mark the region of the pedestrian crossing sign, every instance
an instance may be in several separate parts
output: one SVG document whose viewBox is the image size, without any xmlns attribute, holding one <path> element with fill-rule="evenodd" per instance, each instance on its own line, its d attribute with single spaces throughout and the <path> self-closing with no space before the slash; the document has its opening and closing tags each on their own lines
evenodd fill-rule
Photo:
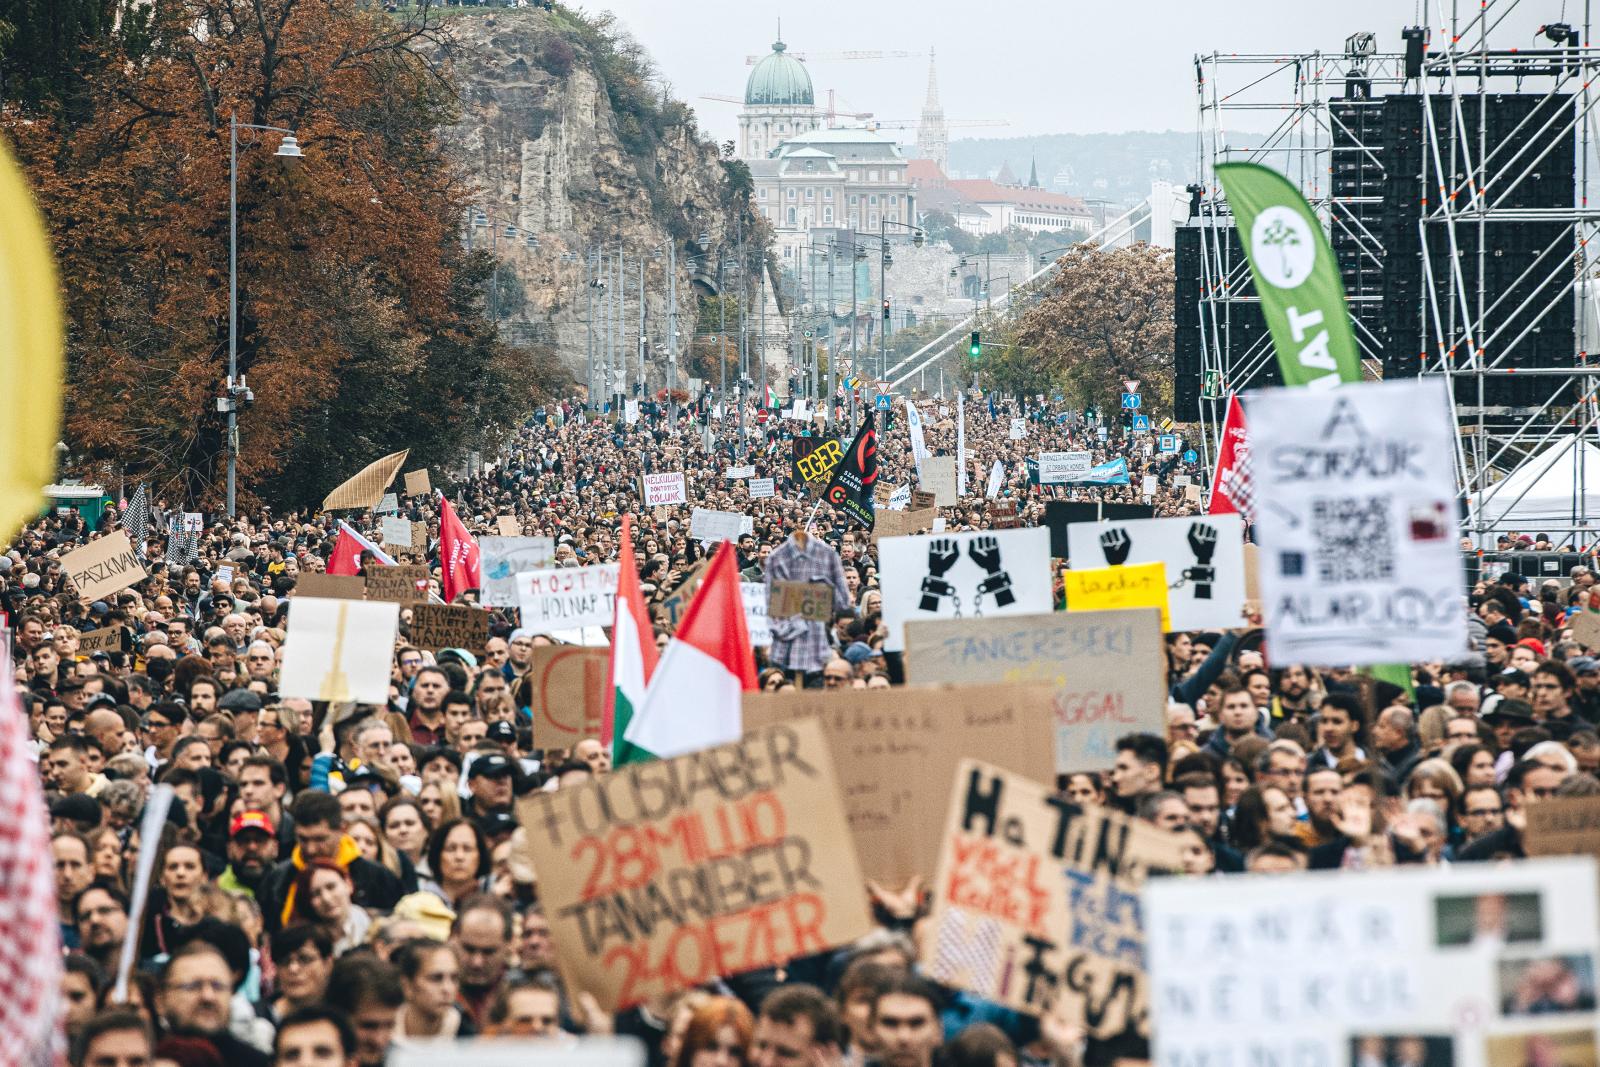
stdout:
<svg viewBox="0 0 1600 1067">
<path fill-rule="evenodd" d="M 1137 433 L 1148 433 L 1150 430 L 1150 425 L 1148 417 L 1143 415 L 1133 415 L 1131 423 L 1131 431 Z"/>
</svg>

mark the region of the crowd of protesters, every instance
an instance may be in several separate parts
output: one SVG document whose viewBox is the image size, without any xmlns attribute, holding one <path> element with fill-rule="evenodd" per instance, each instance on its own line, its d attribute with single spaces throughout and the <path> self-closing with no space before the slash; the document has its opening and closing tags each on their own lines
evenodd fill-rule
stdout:
<svg viewBox="0 0 1600 1067">
<path fill-rule="evenodd" d="M 92 531 L 75 512 L 44 516 L 0 556 L 0 602 L 12 623 L 14 661 L 48 802 L 66 968 L 62 1002 L 74 1065 L 381 1065 L 391 1048 L 446 1038 L 623 1034 L 642 1039 L 652 1067 L 1015 1067 L 1016 1063 L 1100 1064 L 1141 1050 L 1087 1039 L 1071 1018 L 1030 1019 L 931 983 L 917 973 L 923 885 L 866 888 L 879 928 L 849 947 L 610 1014 L 562 981 L 535 877 L 518 858 L 515 798 L 610 773 L 610 753 L 597 736 L 560 751 L 533 747 L 532 649 L 553 639 L 519 628 L 515 610 L 497 610 L 484 653 L 417 649 L 401 628 L 387 706 L 344 706 L 280 696 L 275 685 L 298 576 L 323 570 L 335 536 L 331 517 L 260 509 L 209 524 L 192 559 L 170 562 L 165 532 L 141 545 L 150 577 L 103 600 L 83 603 L 62 574 L 60 556 L 120 521 L 113 507 Z M 1108 805 L 1184 836 L 1186 875 L 1477 861 L 1521 856 L 1528 808 L 1552 797 L 1600 793 L 1600 659 L 1571 636 L 1573 620 L 1589 609 L 1595 574 L 1581 567 L 1536 591 L 1515 576 L 1480 583 L 1468 593 L 1474 646 L 1450 661 L 1413 665 L 1405 686 L 1354 672 L 1268 662 L 1258 629 L 1168 634 L 1166 736 L 1127 735 L 1104 773 L 1063 776 L 1056 787 L 1075 804 Z M 808 493 L 791 465 L 800 423 L 748 409 L 742 440 L 732 414 L 643 404 L 639 420 L 586 419 L 568 402 L 538 412 L 488 468 L 448 484 L 454 507 L 480 533 L 510 514 L 526 534 L 553 538 L 557 567 L 614 561 L 622 515 L 632 513 L 642 584 L 662 646 L 672 635 L 668 600 L 708 551 L 689 535 L 692 506 L 744 512 L 754 525 L 737 546 L 745 578 L 759 581 L 770 557 L 804 527 L 837 553 L 848 603 L 811 649 L 775 664 L 755 649 L 763 687 L 875 687 L 904 681 L 897 655 L 885 652 L 875 540 Z M 964 405 L 968 495 L 940 513 L 951 530 L 1042 524 L 1045 496 L 1140 503 L 1146 474 L 1156 476 L 1155 514 L 1195 512 L 1199 465 L 1154 451 L 1152 438 L 1099 427 L 1043 402 L 994 404 L 973 394 Z M 1070 490 L 1030 484 L 1026 458 L 1069 449 L 1127 462 L 1128 485 Z M 915 482 L 903 408 L 880 420 L 879 461 L 886 490 Z M 140 857 L 154 852 L 152 883 L 125 993 L 114 982 L 130 921 L 130 891 Z M 955 403 L 932 397 L 920 405 L 930 454 L 955 454 Z M 689 504 L 646 510 L 640 499 L 641 474 L 685 471 Z M 158 836 L 142 837 L 141 819 L 153 783 L 171 785 L 175 800 Z M 756 500 L 725 469 L 743 463 L 777 482 L 776 496 Z M 427 497 L 400 497 L 401 512 L 438 534 L 436 508 Z M 113 647 L 84 654 L 82 634 L 117 628 Z M 997 497 L 984 493 L 995 461 L 1005 464 Z M 372 515 L 347 518 L 376 537 Z M 1012 440 L 1011 418 L 1026 419 L 1025 437 Z M 436 551 L 399 557 L 437 565 Z"/>
</svg>

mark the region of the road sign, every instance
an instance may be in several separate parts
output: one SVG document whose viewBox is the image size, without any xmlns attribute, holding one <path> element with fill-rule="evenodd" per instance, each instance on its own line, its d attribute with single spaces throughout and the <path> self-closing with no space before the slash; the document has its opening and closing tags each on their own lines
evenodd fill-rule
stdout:
<svg viewBox="0 0 1600 1067">
<path fill-rule="evenodd" d="M 1158 424 L 1162 432 L 1170 432 L 1173 426 L 1173 420 L 1169 417 L 1163 417 Z"/>
<path fill-rule="evenodd" d="M 1219 399 L 1222 395 L 1220 371 L 1204 371 L 1201 395 L 1203 399 Z"/>
<path fill-rule="evenodd" d="M 1139 388 L 1140 380 L 1124 380 L 1125 391 L 1129 393 L 1137 393 Z"/>
<path fill-rule="evenodd" d="M 881 411 L 887 411 L 891 409 L 891 395 L 879 393 L 875 400 L 875 409 Z"/>
<path fill-rule="evenodd" d="M 1193 449 L 1188 449 L 1183 453 L 1182 458 L 1183 462 L 1191 464 L 1198 462 L 1197 452 Z"/>
<path fill-rule="evenodd" d="M 1168 434 L 1161 434 L 1158 440 L 1159 451 L 1163 454 L 1167 454 L 1176 453 L 1179 448 L 1179 439 L 1176 435 Z"/>
<path fill-rule="evenodd" d="M 1132 417 L 1131 431 L 1137 433 L 1148 433 L 1150 429 L 1148 416 L 1136 415 Z"/>
<path fill-rule="evenodd" d="M 1140 394 L 1131 392 L 1122 394 L 1121 401 L 1121 408 L 1124 410 L 1138 410 L 1141 406 L 1142 399 Z"/>
</svg>

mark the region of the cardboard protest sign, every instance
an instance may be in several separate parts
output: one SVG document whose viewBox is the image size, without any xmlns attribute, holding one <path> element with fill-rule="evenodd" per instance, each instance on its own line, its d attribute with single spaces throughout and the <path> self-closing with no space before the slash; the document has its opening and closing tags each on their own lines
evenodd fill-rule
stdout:
<svg viewBox="0 0 1600 1067">
<path fill-rule="evenodd" d="M 1184 494 L 1186 502 L 1196 504 L 1201 503 L 1201 491 L 1199 486 L 1194 484 L 1189 484 L 1184 486 Z"/>
<path fill-rule="evenodd" d="M 400 604 L 421 604 L 428 600 L 429 568 L 418 564 L 402 564 L 398 565 L 369 567 L 365 575 L 367 600 L 388 601 Z"/>
<path fill-rule="evenodd" d="M 556 793 L 534 793 L 518 802 L 528 857 L 539 878 L 540 897 L 551 925 L 560 970 L 570 990 L 590 992 L 606 1011 L 616 1011 L 728 975 L 774 966 L 851 941 L 871 930 L 860 867 L 846 842 L 848 831 L 828 746 L 814 721 L 756 729 L 739 742 L 668 760 L 634 764 Z"/>
<path fill-rule="evenodd" d="M 1571 632 L 1572 639 L 1588 650 L 1600 649 L 1600 614 L 1585 610 L 1577 612 L 1570 617 L 1567 624 Z"/>
<path fill-rule="evenodd" d="M 1002 766 L 1043 782 L 1053 779 L 1055 687 L 1041 684 L 917 686 L 869 690 L 803 690 L 781 693 L 745 693 L 741 699 L 745 730 L 816 717 L 829 743 L 846 805 L 850 829 L 865 875 L 885 885 L 904 885 L 912 875 L 930 876 L 936 867 L 949 791 L 957 763 L 969 752 L 981 752 Z"/>
<path fill-rule="evenodd" d="M 686 482 L 684 472 L 673 472 L 649 474 L 642 475 L 643 496 L 645 507 L 655 507 L 687 503 Z"/>
<path fill-rule="evenodd" d="M 62 570 L 77 590 L 80 599 L 87 602 L 99 600 L 137 583 L 147 576 L 126 533 L 119 528 L 61 557 Z"/>
<path fill-rule="evenodd" d="M 520 523 L 514 516 L 506 515 L 501 515 L 496 517 L 496 531 L 502 536 L 513 537 L 522 536 L 522 528 Z"/>
<path fill-rule="evenodd" d="M 1222 888 L 1215 879 L 1167 878 L 1147 882 L 1143 895 L 1154 1064 L 1327 1064 L 1341 1067 L 1377 1063 L 1494 1067 L 1595 1062 L 1596 861 L 1584 857 L 1483 864 L 1472 863 L 1229 877 Z M 1575 1028 L 1584 1034 L 1587 1059 L 1559 1054 L 1553 1037 Z"/>
<path fill-rule="evenodd" d="M 615 563 L 587 567 L 545 569 L 518 573 L 515 577 L 522 627 L 536 633 L 547 633 L 590 626 L 609 626 L 614 622 L 619 569 Z"/>
<path fill-rule="evenodd" d="M 461 648 L 476 654 L 482 653 L 488 637 L 489 614 L 485 609 L 469 604 L 449 605 L 425 603 L 414 606 L 409 632 L 410 641 L 419 648 L 436 651 L 448 648 Z"/>
<path fill-rule="evenodd" d="M 798 616 L 805 620 L 826 623 L 832 622 L 833 615 L 834 593 L 832 586 L 825 582 L 775 581 L 771 583 L 769 614 L 774 618 L 786 618 Z"/>
<path fill-rule="evenodd" d="M 294 599 L 311 597 L 329 599 L 366 600 L 366 582 L 360 575 L 330 575 L 323 573 L 302 572 L 296 577 L 293 592 Z"/>
<path fill-rule="evenodd" d="M 419 553 L 426 552 L 429 542 L 428 527 L 426 522 L 413 520 L 410 544 L 413 550 Z"/>
<path fill-rule="evenodd" d="M 1547 798 L 1527 807 L 1527 826 L 1524 836 L 1524 848 L 1529 856 L 1584 855 L 1600 857 L 1600 796 Z"/>
<path fill-rule="evenodd" d="M 408 549 L 412 547 L 411 543 L 412 527 L 411 521 L 403 518 L 384 517 L 380 522 L 380 530 L 382 543 L 386 549 Z"/>
<path fill-rule="evenodd" d="M 1186 631 L 1240 626 L 1242 620 L 1241 607 L 1245 597 L 1243 519 L 1234 513 L 1087 524 L 1069 526 L 1070 557 L 1075 569 L 1165 562 L 1171 629 Z"/>
<path fill-rule="evenodd" d="M 926 532 L 933 526 L 938 516 L 937 508 L 930 507 L 924 509 L 905 511 L 881 511 L 877 513 L 875 526 L 872 532 L 872 540 L 876 541 L 882 538 L 908 535 Z"/>
<path fill-rule="evenodd" d="M 1073 483 L 1087 477 L 1093 465 L 1091 452 L 1080 451 L 1076 452 L 1051 452 L 1041 453 L 1038 458 L 1039 483 L 1044 485 Z"/>
<path fill-rule="evenodd" d="M 120 651 L 122 647 L 122 635 L 123 631 L 121 627 L 108 627 L 80 633 L 78 651 L 85 656 L 98 652 Z"/>
<path fill-rule="evenodd" d="M 1181 870 L 1183 838 L 1106 807 L 1081 808 L 1060 800 L 1052 787 L 969 757 L 957 767 L 943 835 L 929 931 L 920 962 L 927 977 L 1035 1017 L 1053 1013 L 1072 1019 L 1093 1037 L 1108 1038 L 1147 1032 L 1147 999 L 1138 892 L 1149 874 Z"/>
<path fill-rule="evenodd" d="M 278 691 L 281 697 L 386 705 L 387 700 L 400 609 L 397 603 L 318 598 L 298 595 L 292 598 Z"/>
<path fill-rule="evenodd" d="M 567 645 L 546 645 L 533 647 L 529 671 L 532 689 L 532 724 L 535 748 L 570 748 L 583 738 L 600 736 L 605 705 L 612 694 L 607 673 L 610 653 L 609 648 L 590 648 Z"/>
<path fill-rule="evenodd" d="M 898 651 L 904 648 L 903 623 L 912 618 L 946 618 L 969 615 L 1011 615 L 1045 613 L 1053 609 L 1048 532 L 1041 527 L 1009 530 L 908 537 L 886 537 L 879 540 L 883 618 L 888 630 L 885 650 Z"/>
<path fill-rule="evenodd" d="M 1164 564 L 1158 562 L 1117 567 L 1066 570 L 1062 573 L 1067 612 L 1098 611 L 1131 608 L 1155 607 L 1160 609 L 1162 630 L 1166 632 L 1171 629 L 1168 607 L 1168 589 Z"/>
<path fill-rule="evenodd" d="M 764 582 L 740 582 L 741 598 L 745 616 L 747 630 L 752 646 L 760 648 L 770 647 L 772 640 L 766 589 Z"/>
<path fill-rule="evenodd" d="M 1426 379 L 1346 384 L 1331 392 L 1309 389 L 1268 389 L 1253 397 L 1249 405 L 1251 455 L 1267 644 L 1275 661 L 1326 666 L 1453 659 L 1467 649 L 1467 614 L 1462 605 L 1463 562 L 1457 539 L 1454 461 L 1455 421 L 1445 381 Z"/>
<path fill-rule="evenodd" d="M 554 560 L 555 541 L 550 537 L 511 537 L 483 536 L 479 540 L 482 575 L 482 604 L 493 607 L 513 607 L 519 605 L 516 583 L 516 573 L 548 568 Z"/>
<path fill-rule="evenodd" d="M 919 476 L 919 487 L 924 491 L 933 493 L 935 497 L 935 504 L 940 507 L 954 506 L 958 502 L 957 485 L 956 460 L 954 456 L 934 456 L 923 460 Z"/>
<path fill-rule="evenodd" d="M 431 483 L 428 470 L 425 468 L 414 471 L 408 472 L 404 475 L 404 486 L 406 494 L 411 496 L 428 495 L 431 491 Z"/>
<path fill-rule="evenodd" d="M 662 609 L 669 623 L 675 626 L 686 610 L 709 568 L 709 558 L 701 561 L 662 601 Z"/>
<path fill-rule="evenodd" d="M 999 530 L 1019 528 L 1023 523 L 1018 513 L 1017 501 L 1013 499 L 997 499 L 987 506 L 987 512 L 990 528 Z"/>
<path fill-rule="evenodd" d="M 1251 543 L 1243 546 L 1245 581 L 1245 596 L 1247 600 L 1259 603 L 1261 594 L 1260 589 L 1260 560 L 1258 547 Z"/>
<path fill-rule="evenodd" d="M 1106 770 L 1116 761 L 1115 740 L 1130 732 L 1164 734 L 1167 697 L 1164 650 L 1158 610 L 1147 609 L 907 622 L 905 660 L 908 681 L 916 683 L 1050 683 L 1058 690 L 1053 719 L 1056 773 Z"/>
<path fill-rule="evenodd" d="M 740 535 L 745 517 L 740 513 L 701 508 L 694 508 L 692 512 L 690 533 L 693 538 L 702 542 L 735 541 Z"/>
<path fill-rule="evenodd" d="M 918 489 L 911 489 L 906 509 L 918 511 L 937 507 L 937 494 L 928 490 Z"/>
<path fill-rule="evenodd" d="M 770 498 L 776 496 L 775 479 L 771 478 L 752 478 L 747 483 L 749 499 L 761 499 Z"/>
</svg>

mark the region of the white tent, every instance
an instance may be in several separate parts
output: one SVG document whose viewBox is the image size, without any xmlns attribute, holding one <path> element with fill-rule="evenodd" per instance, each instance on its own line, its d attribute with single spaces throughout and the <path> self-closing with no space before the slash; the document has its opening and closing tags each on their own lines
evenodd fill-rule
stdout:
<svg viewBox="0 0 1600 1067">
<path fill-rule="evenodd" d="M 1600 528 L 1600 448 L 1579 438 L 1568 438 L 1520 465 L 1502 480 L 1489 486 L 1482 498 L 1483 519 L 1492 531 L 1536 534 L 1545 526 L 1570 526 L 1580 514 Z M 1558 543 L 1564 538 L 1552 534 Z"/>
</svg>

